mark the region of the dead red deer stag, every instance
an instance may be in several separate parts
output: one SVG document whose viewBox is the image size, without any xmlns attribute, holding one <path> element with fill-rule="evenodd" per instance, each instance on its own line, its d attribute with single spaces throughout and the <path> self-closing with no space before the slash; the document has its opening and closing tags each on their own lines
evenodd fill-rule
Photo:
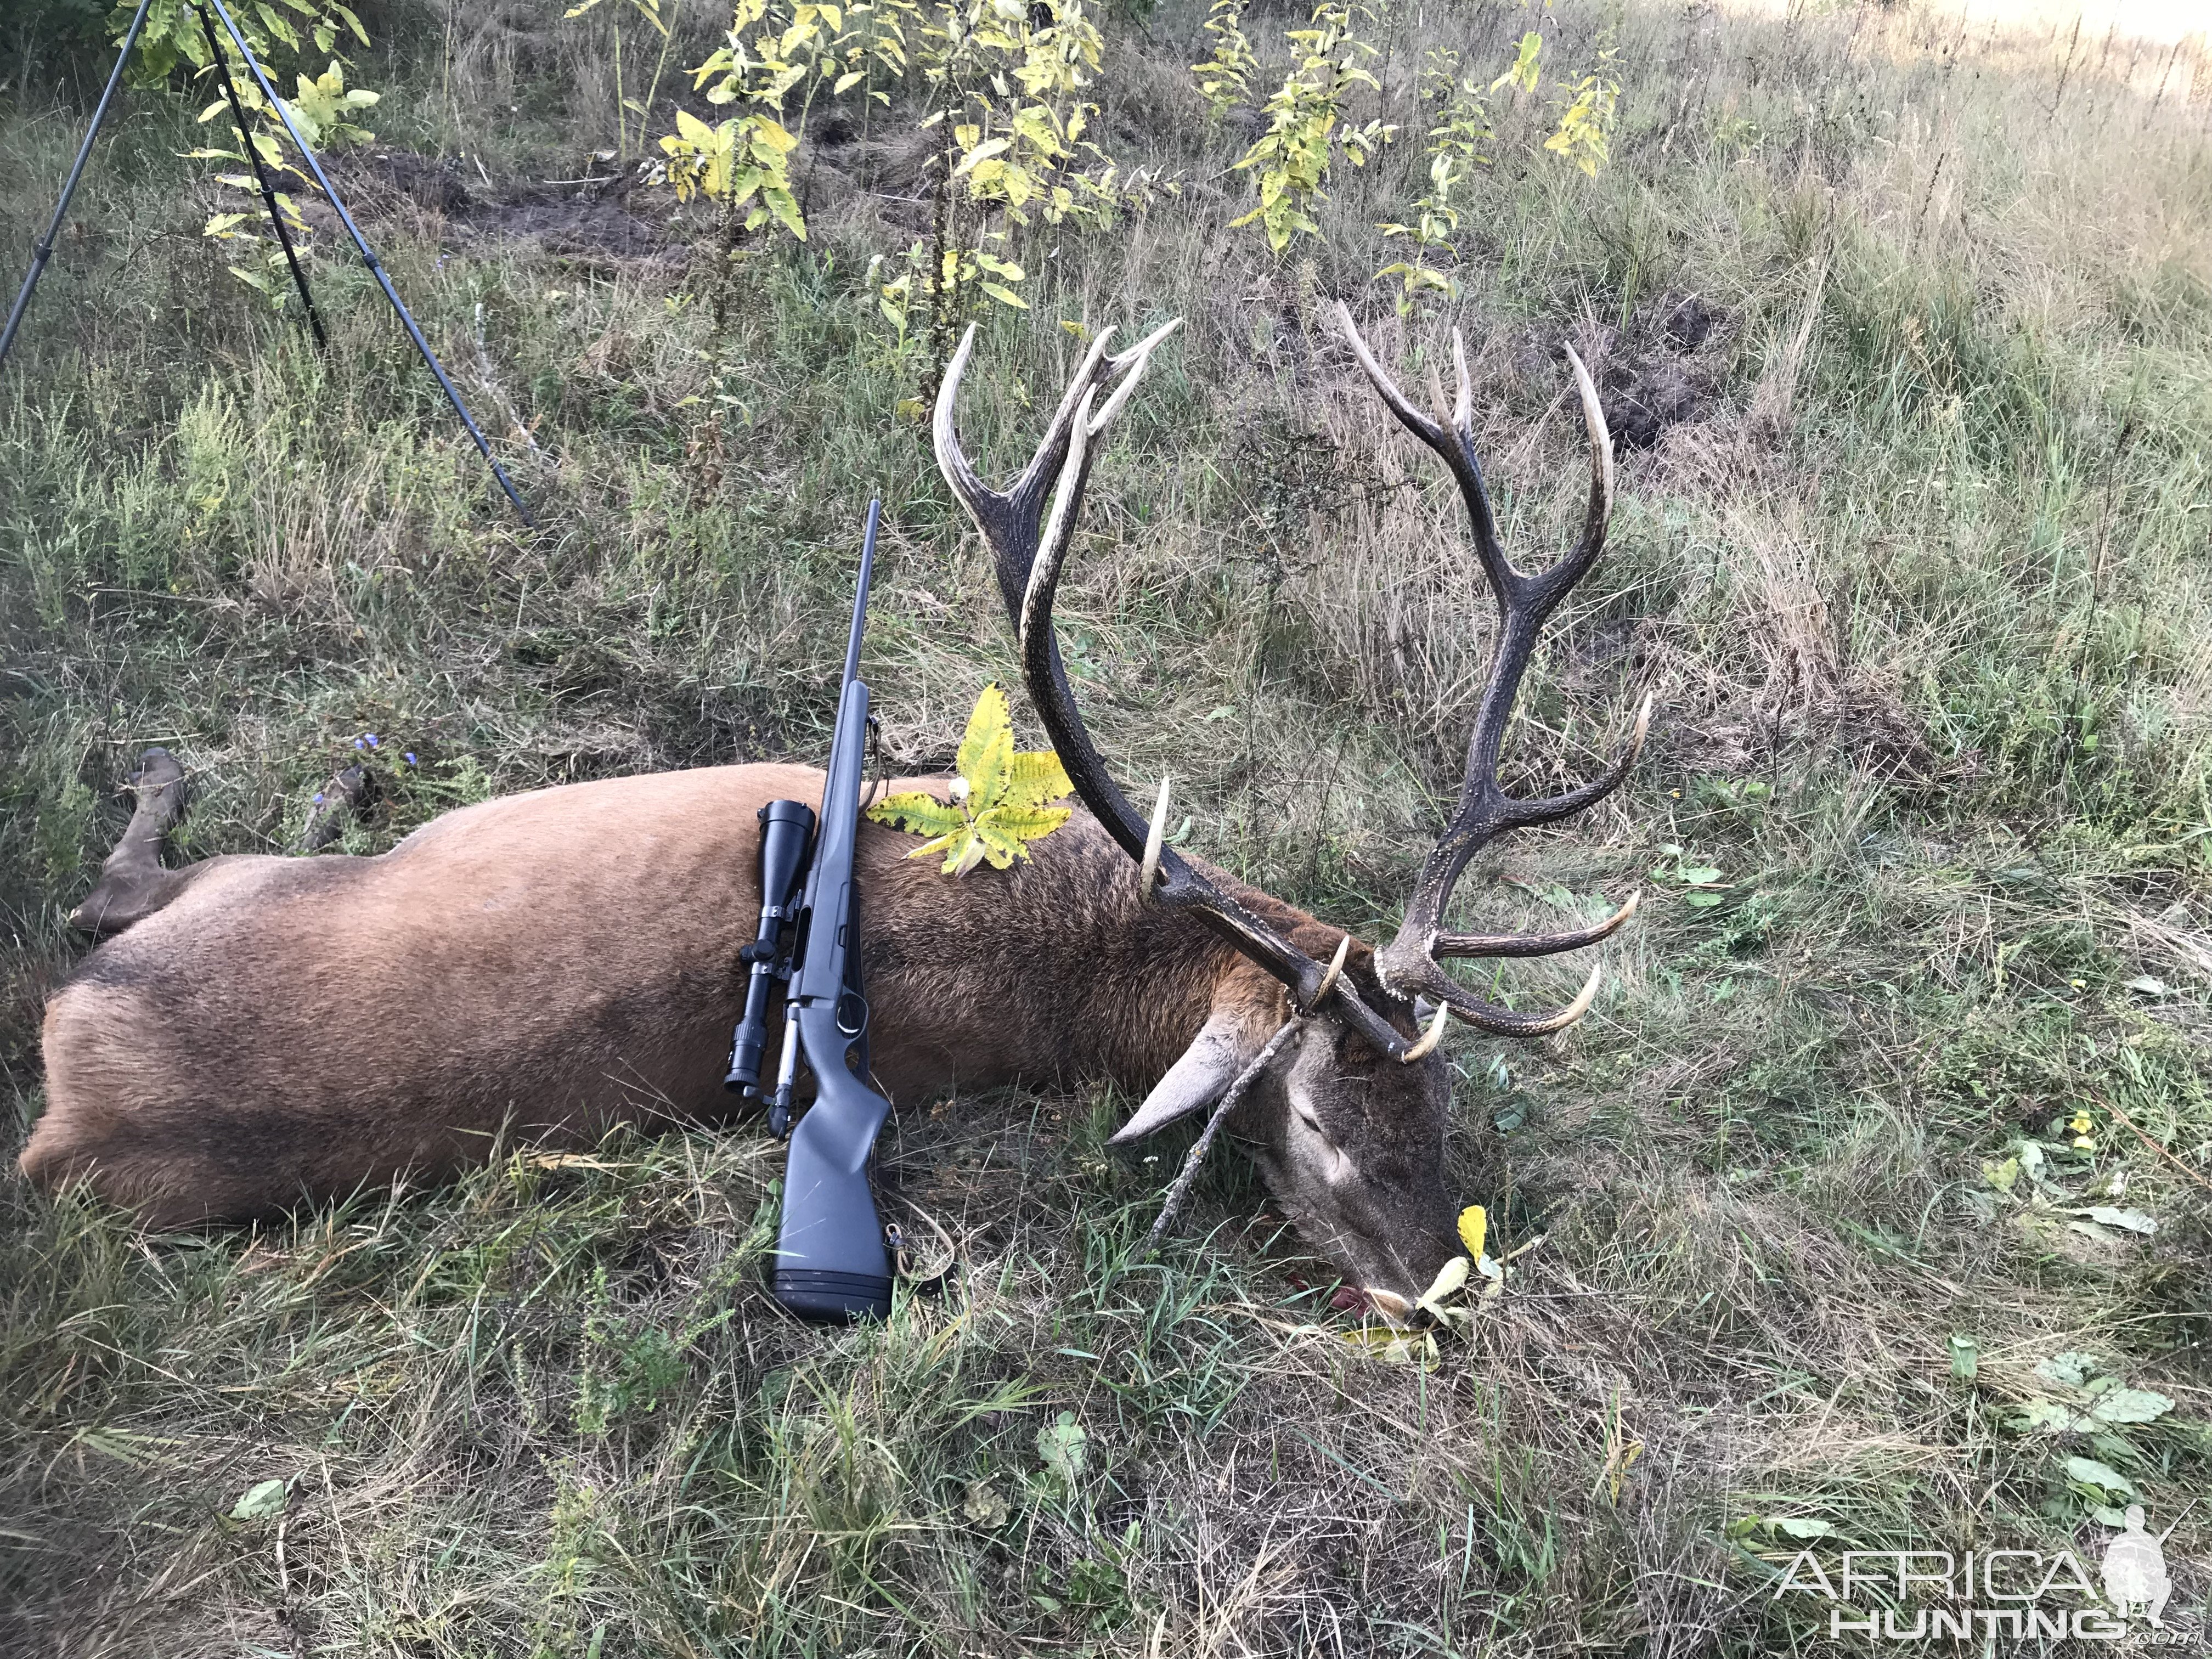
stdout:
<svg viewBox="0 0 2212 1659">
<path fill-rule="evenodd" d="M 168 755 L 149 750 L 136 783 L 137 811 L 76 921 L 106 938 L 48 1006 L 44 1032 L 48 1100 L 21 1163 L 42 1184 L 79 1179 L 160 1227 L 263 1214 L 402 1176 L 435 1176 L 483 1158 L 501 1133 L 556 1145 L 590 1144 L 619 1121 L 715 1122 L 727 1116 L 723 1051 L 744 986 L 738 956 L 756 917 L 755 811 L 769 799 L 817 796 L 819 773 L 777 764 L 714 768 L 555 787 L 449 812 L 378 857 L 229 855 L 166 870 L 159 852 L 182 806 L 183 774 Z M 1496 783 L 1498 748 L 1537 628 L 1599 553 L 1609 498 L 1609 445 L 1588 378 L 1575 362 L 1594 454 L 1590 502 L 1581 544 L 1553 569 L 1525 577 L 1501 553 L 1471 447 L 1468 381 L 1448 425 L 1413 410 L 1345 319 L 1347 337 L 1393 410 L 1454 466 L 1504 618 L 1496 666 L 1477 715 L 1466 787 L 1394 942 L 1381 951 L 1164 845 L 1108 776 L 1071 698 L 1049 618 L 1098 441 L 1166 329 L 1116 357 L 1093 345 L 1028 467 L 1005 494 L 986 489 L 960 452 L 951 416 L 970 343 L 948 368 L 936 410 L 937 452 L 949 481 L 982 530 L 1020 638 L 1024 678 L 1085 807 L 1012 871 L 948 882 L 889 828 L 864 824 L 858 861 L 876 1081 L 896 1102 L 1010 1082 L 1101 1077 L 1150 1092 L 1116 1140 L 1135 1139 L 1216 1102 L 1263 1049 L 1270 1057 L 1228 1121 L 1303 1233 L 1390 1309 L 1402 1309 L 1457 1248 L 1440 1168 L 1449 1084 L 1437 1044 L 1449 1012 L 1490 1032 L 1526 1036 L 1560 1029 L 1588 1008 L 1596 976 L 1566 1009 L 1535 1017 L 1492 1005 L 1451 981 L 1437 964 L 1449 957 L 1533 955 L 1593 945 L 1627 920 L 1634 900 L 1599 926 L 1533 939 L 1443 933 L 1449 890 L 1471 855 L 1503 829 L 1565 817 L 1618 784 L 1635 749 L 1586 788 L 1539 802 L 1510 800 Z M 1420 997 L 1440 1009 L 1425 1034 L 1413 1018 Z"/>
</svg>

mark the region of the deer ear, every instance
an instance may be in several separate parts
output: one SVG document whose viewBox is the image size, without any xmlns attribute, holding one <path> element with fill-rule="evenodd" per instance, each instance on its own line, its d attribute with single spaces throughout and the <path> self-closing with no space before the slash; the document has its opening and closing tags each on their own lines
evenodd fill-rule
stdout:
<svg viewBox="0 0 2212 1659">
<path fill-rule="evenodd" d="M 1127 1146 L 1216 1102 L 1266 1042 L 1266 1033 L 1253 1033 L 1245 1011 L 1216 1008 L 1189 1047 L 1164 1076 L 1131 1119 L 1110 1139 L 1109 1145 Z"/>
</svg>

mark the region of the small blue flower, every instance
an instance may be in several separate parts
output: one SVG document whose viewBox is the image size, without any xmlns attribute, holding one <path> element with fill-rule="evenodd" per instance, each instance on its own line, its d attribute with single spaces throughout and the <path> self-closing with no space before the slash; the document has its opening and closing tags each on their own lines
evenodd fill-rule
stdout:
<svg viewBox="0 0 2212 1659">
<path fill-rule="evenodd" d="M 365 739 L 357 737 L 353 744 L 356 750 L 362 750 L 365 747 Z"/>
<path fill-rule="evenodd" d="M 404 757 L 404 762 L 409 767 L 413 767 L 418 764 L 417 756 L 412 751 L 407 751 Z"/>
<path fill-rule="evenodd" d="M 373 750 L 379 747 L 379 739 L 377 734 L 371 732 L 366 735 L 366 741 L 368 747 Z"/>
<path fill-rule="evenodd" d="M 318 791 L 313 795 L 312 804 L 318 806 L 321 805 L 325 800 L 325 795 L 323 792 Z"/>
</svg>

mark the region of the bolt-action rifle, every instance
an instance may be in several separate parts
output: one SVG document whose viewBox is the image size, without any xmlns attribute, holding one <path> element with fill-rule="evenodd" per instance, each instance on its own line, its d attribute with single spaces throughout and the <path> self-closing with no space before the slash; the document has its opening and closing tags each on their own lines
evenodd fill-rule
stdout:
<svg viewBox="0 0 2212 1659">
<path fill-rule="evenodd" d="M 771 1294 L 801 1317 L 834 1323 L 887 1315 L 891 1304 L 891 1268 L 866 1172 L 867 1161 L 890 1103 L 867 1084 L 867 1005 L 862 994 L 858 957 L 860 921 L 853 874 L 871 697 L 857 672 L 879 517 L 880 501 L 870 502 L 839 706 L 819 815 L 800 801 L 773 800 L 759 811 L 762 910 L 756 940 L 739 953 L 750 970 L 744 1017 L 736 1030 L 726 1088 L 759 1099 L 769 1000 L 776 980 L 785 981 L 785 1027 L 778 1073 L 768 1113 L 770 1133 L 790 1137 L 780 1234 L 771 1274 Z M 802 1057 L 815 1079 L 815 1101 L 792 1131 L 793 1087 Z"/>
</svg>

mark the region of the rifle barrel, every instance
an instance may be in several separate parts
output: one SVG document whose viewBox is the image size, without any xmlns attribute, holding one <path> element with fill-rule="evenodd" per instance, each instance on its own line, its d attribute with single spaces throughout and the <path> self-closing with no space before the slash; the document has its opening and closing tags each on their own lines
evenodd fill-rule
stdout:
<svg viewBox="0 0 2212 1659">
<path fill-rule="evenodd" d="M 841 688 L 849 687 L 856 678 L 865 624 L 865 618 L 880 515 L 880 498 L 870 501 L 864 534 L 864 543 L 854 607 Z"/>
</svg>

